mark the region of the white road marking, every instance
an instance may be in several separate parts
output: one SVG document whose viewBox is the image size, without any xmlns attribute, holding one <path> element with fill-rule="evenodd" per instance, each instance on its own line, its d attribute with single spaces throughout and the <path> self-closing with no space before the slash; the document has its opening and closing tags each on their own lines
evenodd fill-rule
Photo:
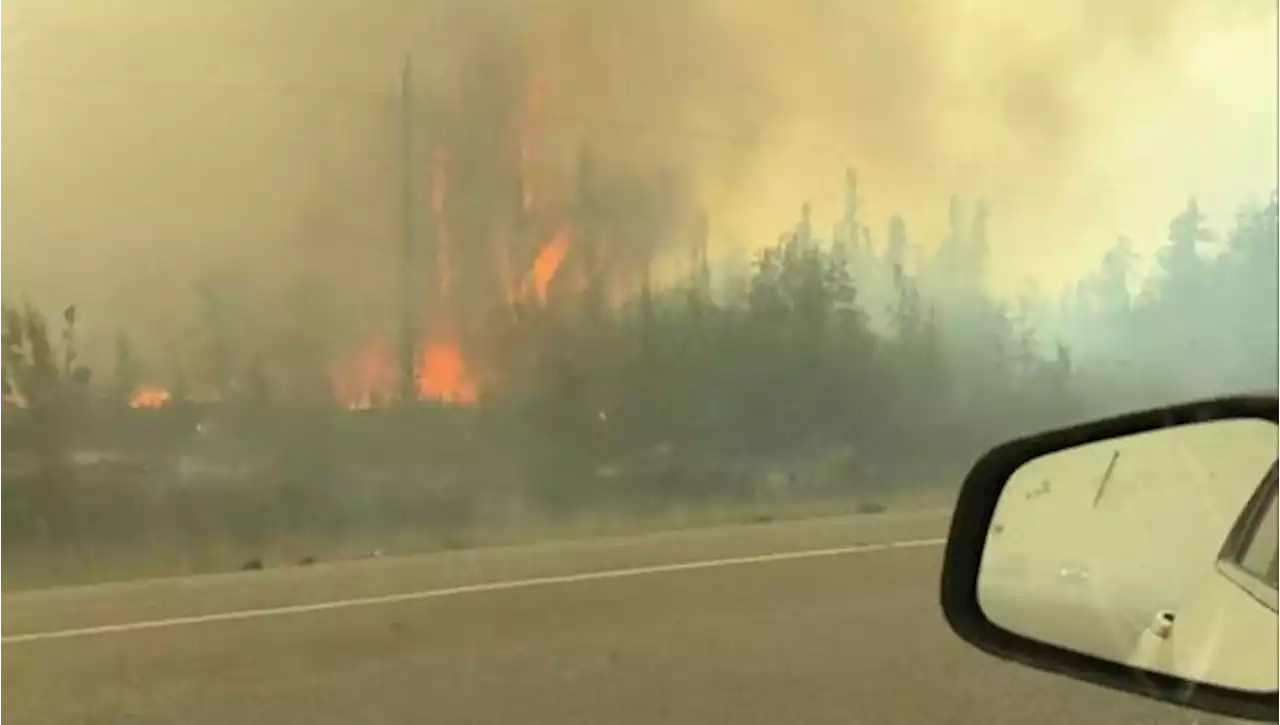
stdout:
<svg viewBox="0 0 1280 725">
<path fill-rule="evenodd" d="M 937 546 L 945 544 L 945 537 L 847 546 L 677 563 L 654 565 L 464 585 L 454 587 L 296 605 L 261 608 L 217 613 L 4 636 L 0 640 L 1 644 L 9 644 L 107 634 L 315 612 L 449 597 L 467 594 L 492 592 L 687 571 L 743 565 L 877 552 L 898 549 Z"/>
</svg>

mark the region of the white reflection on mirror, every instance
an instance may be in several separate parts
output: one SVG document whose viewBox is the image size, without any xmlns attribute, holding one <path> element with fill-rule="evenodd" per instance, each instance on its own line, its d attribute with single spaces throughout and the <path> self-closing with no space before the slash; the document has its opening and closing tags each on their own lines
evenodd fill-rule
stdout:
<svg viewBox="0 0 1280 725">
<path fill-rule="evenodd" d="M 1088 444 L 1031 460 L 1013 473 L 1000 498 L 989 530 L 978 582 L 978 602 L 992 623 L 1023 636 L 1098 657 L 1201 682 L 1242 690 L 1270 692 L 1277 690 L 1277 522 L 1275 490 L 1278 429 L 1270 421 L 1222 420 L 1168 428 Z"/>
</svg>

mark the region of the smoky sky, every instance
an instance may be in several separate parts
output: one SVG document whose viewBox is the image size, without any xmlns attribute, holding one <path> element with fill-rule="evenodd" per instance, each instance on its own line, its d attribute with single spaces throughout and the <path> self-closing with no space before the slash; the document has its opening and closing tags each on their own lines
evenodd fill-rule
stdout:
<svg viewBox="0 0 1280 725">
<path fill-rule="evenodd" d="M 3 200 L 6 300 L 25 295 L 49 306 L 78 301 L 103 330 L 125 327 L 158 341 L 174 336 L 190 313 L 195 281 L 214 273 L 241 279 L 256 300 L 255 325 L 290 314 L 284 298 L 302 280 L 320 280 L 337 290 L 340 304 L 372 319 L 394 309 L 401 225 L 399 74 L 406 57 L 412 57 L 415 220 L 424 239 L 446 235 L 458 301 L 497 295 L 501 247 L 523 268 L 581 192 L 583 167 L 591 169 L 602 215 L 597 258 L 633 266 L 669 248 L 681 252 L 707 216 L 713 246 L 767 244 L 801 201 L 815 200 L 819 218 L 833 219 L 844 166 L 857 166 L 879 230 L 891 212 L 905 212 L 918 241 L 930 247 L 952 191 L 992 197 L 997 230 L 1024 233 L 1017 246 L 996 252 L 1008 270 L 1054 243 L 1053 263 L 1078 262 L 1060 243 L 1073 222 L 1092 235 L 1077 206 L 1108 192 L 1079 190 L 1097 156 L 1134 124 L 1134 102 L 1154 85 L 1178 87 L 1197 39 L 1269 26 L 1270 57 L 1259 67 L 1204 81 L 1212 87 L 1253 83 L 1263 101 L 1235 115 L 1274 107 L 1274 9 L 1266 3 L 1235 3 L 1230 10 L 1188 0 L 1041 2 L 804 0 L 752 3 L 706 0 L 677 3 L 544 1 L 166 0 L 31 0 L 6 3 L 3 14 Z M 523 162 L 536 183 L 545 228 L 514 229 L 506 211 L 522 194 L 516 125 L 531 139 Z M 441 235 L 430 213 L 436 166 L 444 167 L 447 227 Z M 1273 128 L 1264 162 L 1247 169 L 1252 189 L 1275 175 Z M 1159 138 L 1167 156 L 1185 155 L 1182 138 Z M 1133 206 L 1166 203 L 1169 197 L 1134 191 Z M 421 261 L 424 281 L 440 263 L 433 246 Z M 1055 230 L 1051 241 L 1024 238 L 1037 225 Z M 1107 228 L 1095 249 L 1127 230 Z M 1249 130 L 1275 126 L 1273 111 Z M 1120 224 L 1113 209 L 1098 224 Z"/>
</svg>

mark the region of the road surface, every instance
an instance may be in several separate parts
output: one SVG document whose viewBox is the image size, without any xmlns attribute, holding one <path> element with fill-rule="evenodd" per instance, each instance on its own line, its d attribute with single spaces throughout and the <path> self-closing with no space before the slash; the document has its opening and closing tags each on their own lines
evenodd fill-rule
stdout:
<svg viewBox="0 0 1280 725">
<path fill-rule="evenodd" d="M 1197 718 L 1185 711 L 1014 667 L 970 649 L 951 634 L 940 617 L 937 588 L 945 514 L 920 512 L 705 530 L 620 539 L 467 552 L 7 595 L 3 607 L 3 718 L 5 723 L 294 723 L 309 725 L 364 723 L 538 723 L 608 725 L 616 723 L 978 723 L 989 725 L 1036 723 L 1191 723 Z"/>
</svg>

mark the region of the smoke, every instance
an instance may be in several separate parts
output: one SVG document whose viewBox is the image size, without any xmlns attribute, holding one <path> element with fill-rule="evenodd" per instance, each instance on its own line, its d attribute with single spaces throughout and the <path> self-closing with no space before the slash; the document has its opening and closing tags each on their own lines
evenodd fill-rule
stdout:
<svg viewBox="0 0 1280 725">
<path fill-rule="evenodd" d="M 572 227 L 575 241 L 557 283 L 594 275 L 626 288 L 664 251 L 683 261 L 690 246 L 734 236 L 759 244 L 807 197 L 833 215 L 843 166 L 853 164 L 876 193 L 875 212 L 925 213 L 952 192 L 989 194 L 1025 210 L 1056 209 L 1057 198 L 1098 135 L 1119 124 L 1116 101 L 1176 53 L 1191 0 L 1059 3 L 807 1 L 756 4 L 716 0 L 656 4 L 580 0 L 356 3 L 343 0 L 155 4 L 136 0 L 6 3 L 4 208 L 10 241 L 4 284 L 49 305 L 75 300 L 105 327 L 128 326 L 158 349 L 192 319 L 192 285 L 209 274 L 229 274 L 246 282 L 245 340 L 295 315 L 286 300 L 299 285 L 321 283 L 339 300 L 330 330 L 338 338 L 393 330 L 401 243 L 399 73 L 404 57 L 413 57 L 414 200 L 419 244 L 414 261 L 426 325 L 473 327 L 518 286 L 539 251 L 563 225 Z M 1203 19 L 1202 31 L 1241 22 L 1238 17 Z"/>
</svg>

